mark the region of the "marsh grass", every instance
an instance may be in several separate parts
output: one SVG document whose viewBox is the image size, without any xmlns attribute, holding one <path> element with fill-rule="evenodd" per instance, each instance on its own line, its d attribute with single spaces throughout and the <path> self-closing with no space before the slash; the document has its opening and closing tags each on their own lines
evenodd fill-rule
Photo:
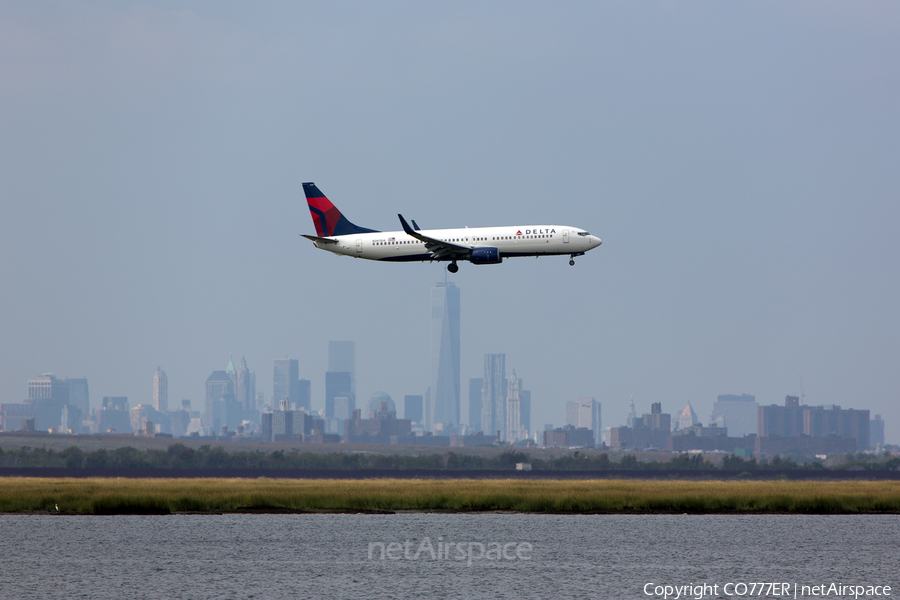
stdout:
<svg viewBox="0 0 900 600">
<path fill-rule="evenodd" d="M 215 479 L 68 479 L 0 478 L 0 513 L 55 513 L 57 504 L 62 514 L 138 514 L 254 512 L 356 512 L 435 511 L 468 512 L 499 511 L 542 513 L 798 513 L 813 514 L 900 513 L 900 482 L 886 481 L 825 482 L 797 481 L 642 481 L 638 480 L 538 481 L 508 480 L 411 480 L 385 479 L 357 480 Z"/>
</svg>

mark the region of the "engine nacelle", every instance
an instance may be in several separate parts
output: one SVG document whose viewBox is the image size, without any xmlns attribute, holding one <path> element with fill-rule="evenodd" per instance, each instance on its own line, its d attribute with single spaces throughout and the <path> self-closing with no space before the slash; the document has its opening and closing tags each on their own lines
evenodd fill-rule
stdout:
<svg viewBox="0 0 900 600">
<path fill-rule="evenodd" d="M 473 264 L 498 264 L 502 262 L 502 258 L 499 251 L 499 248 L 493 247 L 479 247 L 471 250 L 468 260 Z"/>
</svg>

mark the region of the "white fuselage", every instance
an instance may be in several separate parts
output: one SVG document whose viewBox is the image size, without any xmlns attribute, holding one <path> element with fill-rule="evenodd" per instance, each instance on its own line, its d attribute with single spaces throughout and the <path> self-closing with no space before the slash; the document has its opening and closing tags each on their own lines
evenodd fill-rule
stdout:
<svg viewBox="0 0 900 600">
<path fill-rule="evenodd" d="M 501 257 L 581 254 L 602 244 L 600 239 L 579 228 L 554 225 L 509 226 L 416 231 L 416 233 L 451 244 L 472 248 L 498 248 Z M 424 242 L 400 231 L 352 234 L 328 237 L 338 243 L 327 243 L 323 241 L 313 241 L 316 247 L 338 254 L 373 260 L 390 261 L 410 261 L 451 260 L 447 258 L 434 258 Z"/>
</svg>

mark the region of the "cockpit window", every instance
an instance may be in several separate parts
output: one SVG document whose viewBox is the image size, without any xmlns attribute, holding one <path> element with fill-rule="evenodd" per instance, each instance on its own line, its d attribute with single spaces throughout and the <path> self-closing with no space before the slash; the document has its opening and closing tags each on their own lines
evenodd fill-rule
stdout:
<svg viewBox="0 0 900 600">
<path fill-rule="evenodd" d="M 582 236 L 588 236 L 591 235 L 587 232 L 578 232 L 577 235 Z"/>
</svg>

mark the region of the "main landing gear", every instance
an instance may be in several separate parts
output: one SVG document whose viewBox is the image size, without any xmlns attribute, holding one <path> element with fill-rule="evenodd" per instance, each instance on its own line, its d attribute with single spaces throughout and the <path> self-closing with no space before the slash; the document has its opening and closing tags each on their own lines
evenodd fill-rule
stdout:
<svg viewBox="0 0 900 600">
<path fill-rule="evenodd" d="M 574 266 L 575 264 L 574 258 L 577 256 L 581 256 L 584 255 L 584 252 L 580 252 L 576 253 L 572 253 L 570 256 L 569 266 Z"/>
<path fill-rule="evenodd" d="M 447 270 L 451 273 L 457 273 L 459 269 L 458 265 L 457 265 L 456 261 L 453 261 L 449 266 L 448 264 Z"/>
</svg>

